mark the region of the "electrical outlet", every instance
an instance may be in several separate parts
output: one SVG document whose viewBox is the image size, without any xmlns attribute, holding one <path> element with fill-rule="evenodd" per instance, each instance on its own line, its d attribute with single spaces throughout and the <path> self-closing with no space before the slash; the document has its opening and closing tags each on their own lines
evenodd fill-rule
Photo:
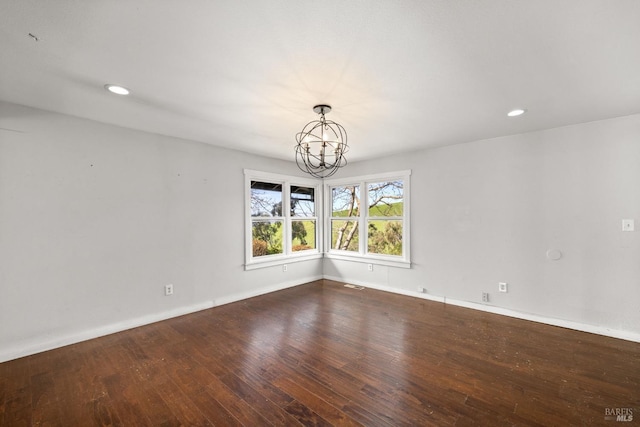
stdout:
<svg viewBox="0 0 640 427">
<path fill-rule="evenodd" d="M 369 264 L 367 265 L 368 271 L 373 271 L 373 264 Z"/>
<path fill-rule="evenodd" d="M 418 292 L 421 293 L 426 293 L 426 289 L 423 287 L 418 287 Z"/>
<path fill-rule="evenodd" d="M 282 271 L 285 272 L 289 271 L 288 270 L 288 267 L 285 263 L 282 267 Z"/>
<path fill-rule="evenodd" d="M 503 292 L 504 293 L 508 292 L 508 284 L 504 282 L 499 282 L 499 289 L 498 287 L 499 292 Z"/>
<path fill-rule="evenodd" d="M 173 286 L 172 284 L 168 284 L 166 285 L 165 286 L 165 296 L 168 296 L 173 295 Z"/>
<path fill-rule="evenodd" d="M 489 293 L 483 292 L 482 293 L 482 301 L 485 302 L 489 302 Z"/>
</svg>

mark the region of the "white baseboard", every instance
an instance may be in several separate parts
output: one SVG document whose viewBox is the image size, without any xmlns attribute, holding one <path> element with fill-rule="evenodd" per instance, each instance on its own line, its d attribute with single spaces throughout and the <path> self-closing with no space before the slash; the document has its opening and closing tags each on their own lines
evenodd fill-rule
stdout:
<svg viewBox="0 0 640 427">
<path fill-rule="evenodd" d="M 629 331 L 619 330 L 562 319 L 553 318 L 499 307 L 449 298 L 405 290 L 382 285 L 368 284 L 358 280 L 353 280 L 332 276 L 325 275 L 324 279 L 353 284 L 360 286 L 392 293 L 425 299 L 482 311 L 511 317 L 565 328 L 635 342 L 640 342 L 640 333 Z"/>
<path fill-rule="evenodd" d="M 325 275 L 324 279 L 336 281 L 349 284 L 352 284 L 364 287 L 407 296 L 416 297 L 433 301 L 440 302 L 444 302 L 446 298 L 429 294 L 423 293 L 414 292 L 402 289 L 379 285 L 367 283 L 356 279 L 355 280 L 351 280 L 334 276 Z"/>
<path fill-rule="evenodd" d="M 620 330 L 578 322 L 562 319 L 548 317 L 494 306 L 452 299 L 446 298 L 444 303 L 492 313 L 536 322 L 599 335 L 640 343 L 640 333 L 629 331 Z"/>
<path fill-rule="evenodd" d="M 306 278 L 265 287 L 247 292 L 238 293 L 222 297 L 215 300 L 215 305 L 218 306 L 235 302 L 251 298 L 269 293 L 274 292 L 314 281 L 323 279 L 323 275 L 317 275 Z"/>
<path fill-rule="evenodd" d="M 250 292 L 235 294 L 219 298 L 214 301 L 201 303 L 151 314 L 87 330 L 70 333 L 66 335 L 51 337 L 40 337 L 15 343 L 9 348 L 0 348 L 0 363 L 69 345 L 141 326 L 196 312 L 217 306 L 253 297 L 322 279 L 321 275 L 261 288 Z"/>
<path fill-rule="evenodd" d="M 151 314 L 83 331 L 71 333 L 63 336 L 47 337 L 39 337 L 14 344 L 11 348 L 0 350 L 0 363 L 6 361 L 46 351 L 119 332 L 141 326 L 176 317 L 210 308 L 214 306 L 214 302 L 207 302 L 189 306 L 181 307 L 158 313 Z"/>
</svg>

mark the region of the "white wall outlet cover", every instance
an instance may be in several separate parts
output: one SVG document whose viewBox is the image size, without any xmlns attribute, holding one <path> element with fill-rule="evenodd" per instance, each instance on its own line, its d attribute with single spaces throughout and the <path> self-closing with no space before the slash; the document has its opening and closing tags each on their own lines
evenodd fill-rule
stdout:
<svg viewBox="0 0 640 427">
<path fill-rule="evenodd" d="M 622 231 L 634 231 L 635 228 L 634 219 L 623 219 L 622 222 Z"/>
<path fill-rule="evenodd" d="M 549 249 L 546 253 L 546 257 L 550 260 L 556 261 L 561 259 L 562 257 L 562 253 L 560 250 L 556 249 Z"/>
<path fill-rule="evenodd" d="M 504 292 L 504 293 L 508 292 L 508 287 L 507 283 L 503 282 L 499 282 L 499 292 Z"/>
</svg>

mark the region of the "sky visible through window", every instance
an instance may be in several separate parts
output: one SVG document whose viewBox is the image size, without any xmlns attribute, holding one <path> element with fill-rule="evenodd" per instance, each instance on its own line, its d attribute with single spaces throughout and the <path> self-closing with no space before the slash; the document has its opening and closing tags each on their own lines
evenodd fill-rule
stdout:
<svg viewBox="0 0 640 427">
<path fill-rule="evenodd" d="M 283 196 L 281 184 L 275 184 L 253 181 L 251 182 L 251 215 L 254 217 L 265 217 L 282 216 L 282 200 Z M 290 201 L 291 207 L 291 216 L 300 217 L 311 217 L 315 216 L 315 192 L 314 188 L 295 186 L 292 185 Z"/>
</svg>

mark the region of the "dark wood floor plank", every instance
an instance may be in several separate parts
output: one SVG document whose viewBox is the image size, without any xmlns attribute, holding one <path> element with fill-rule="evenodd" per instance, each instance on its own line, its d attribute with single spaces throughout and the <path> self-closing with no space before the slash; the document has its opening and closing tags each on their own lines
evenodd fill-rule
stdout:
<svg viewBox="0 0 640 427">
<path fill-rule="evenodd" d="M 361 426 L 364 425 L 352 419 L 346 414 L 339 409 L 333 406 L 303 386 L 294 381 L 289 378 L 278 378 L 275 382 L 275 384 L 293 397 L 300 404 L 317 414 L 332 425 L 353 426 Z"/>
<path fill-rule="evenodd" d="M 0 425 L 125 426 L 299 425 L 434 426 L 492 426 L 605 425 L 605 408 L 631 408 L 640 415 L 640 344 L 383 292 L 345 288 L 341 283 L 323 280 L 0 364 Z"/>
<path fill-rule="evenodd" d="M 368 384 L 375 384 L 377 379 L 380 385 L 376 387 L 367 386 L 366 390 L 374 397 L 378 395 L 391 405 L 400 405 L 413 408 L 414 412 L 420 413 L 421 417 L 414 419 L 415 422 L 424 422 L 437 423 L 441 425 L 453 424 L 460 412 L 455 410 L 466 401 L 467 395 L 451 389 L 436 382 L 424 383 L 421 379 L 421 375 L 413 375 L 413 369 L 407 370 L 406 366 L 397 362 L 382 364 L 365 357 L 346 366 L 345 368 Z M 425 368 L 425 372 L 433 368 Z M 412 361 L 417 364 L 418 360 Z"/>
<path fill-rule="evenodd" d="M 206 387 L 209 394 L 218 402 L 243 425 L 264 425 L 269 423 L 245 401 L 236 394 L 222 381 L 201 365 L 194 361 L 191 371 L 191 375 L 202 385 Z"/>
<path fill-rule="evenodd" d="M 0 425 L 30 426 L 32 423 L 32 417 L 33 413 L 31 404 L 32 398 L 30 363 L 30 358 L 21 358 L 9 363 L 0 364 L 2 367 L 2 380 L 0 384 L 3 388 L 0 394 L 4 396 L 4 400 L 1 412 L 2 416 Z"/>
<path fill-rule="evenodd" d="M 128 425 L 143 426 L 151 425 L 151 421 L 144 412 L 139 399 L 136 393 L 135 385 L 129 382 L 127 376 L 119 373 L 115 373 L 102 379 L 107 389 L 107 401 L 113 404 L 113 408 L 115 409 L 116 417 L 124 422 Z"/>
<path fill-rule="evenodd" d="M 209 421 L 214 425 L 218 425 L 241 426 L 242 424 L 221 404 L 210 394 L 207 388 L 199 383 L 188 369 L 178 368 L 172 372 L 172 376 L 175 380 L 176 384 L 187 398 L 204 416 Z"/>
<path fill-rule="evenodd" d="M 37 373 L 31 377 L 32 390 L 32 423 L 36 425 L 62 425 L 61 420 L 63 415 L 59 406 L 58 397 L 55 388 L 54 378 L 51 372 Z"/>
<path fill-rule="evenodd" d="M 311 376 L 305 374 L 298 369 L 288 367 L 276 362 L 269 364 L 268 369 L 271 383 L 275 383 L 281 378 L 295 378 L 296 383 L 308 390 L 312 390 L 319 397 L 350 416 L 354 421 L 369 426 L 391 426 L 392 424 L 386 422 L 376 416 L 349 398 L 348 394 L 342 395 L 331 385 L 326 385 L 316 380 Z"/>
<path fill-rule="evenodd" d="M 305 426 L 317 426 L 322 427 L 327 426 L 331 426 L 332 424 L 325 420 L 319 415 L 308 407 L 294 400 L 284 409 L 298 420 L 301 424 Z"/>
<path fill-rule="evenodd" d="M 269 399 L 265 399 L 263 395 L 242 380 L 234 374 L 228 374 L 220 379 L 228 388 L 232 390 L 242 399 L 246 402 L 265 418 L 268 422 L 274 425 L 291 426 L 295 426 L 299 427 L 300 423 L 293 417 Z"/>
<path fill-rule="evenodd" d="M 402 412 L 394 411 L 394 406 L 381 391 L 374 386 L 363 381 L 354 376 L 352 372 L 339 370 L 329 365 L 322 367 L 313 367 L 313 362 L 309 364 L 305 363 L 292 363 L 291 360 L 296 360 L 286 355 L 288 349 L 283 348 L 280 353 L 281 359 L 287 366 L 293 370 L 311 378 L 323 387 L 327 387 L 332 389 L 344 396 L 349 396 L 352 401 L 366 408 L 376 417 L 392 425 L 412 425 L 412 421 L 407 412 Z M 312 360 L 313 356 L 308 359 Z"/>
<path fill-rule="evenodd" d="M 195 426 L 213 426 L 214 424 L 200 411 L 196 405 L 179 387 L 169 380 L 163 383 L 153 383 L 157 389 L 159 394 L 170 407 L 172 412 L 182 425 Z"/>
<path fill-rule="evenodd" d="M 275 403 L 278 406 L 282 408 L 290 404 L 294 399 L 272 383 L 274 378 L 268 367 L 268 361 L 264 361 L 260 366 L 242 366 L 233 373 L 260 393 L 265 399 Z"/>
</svg>

